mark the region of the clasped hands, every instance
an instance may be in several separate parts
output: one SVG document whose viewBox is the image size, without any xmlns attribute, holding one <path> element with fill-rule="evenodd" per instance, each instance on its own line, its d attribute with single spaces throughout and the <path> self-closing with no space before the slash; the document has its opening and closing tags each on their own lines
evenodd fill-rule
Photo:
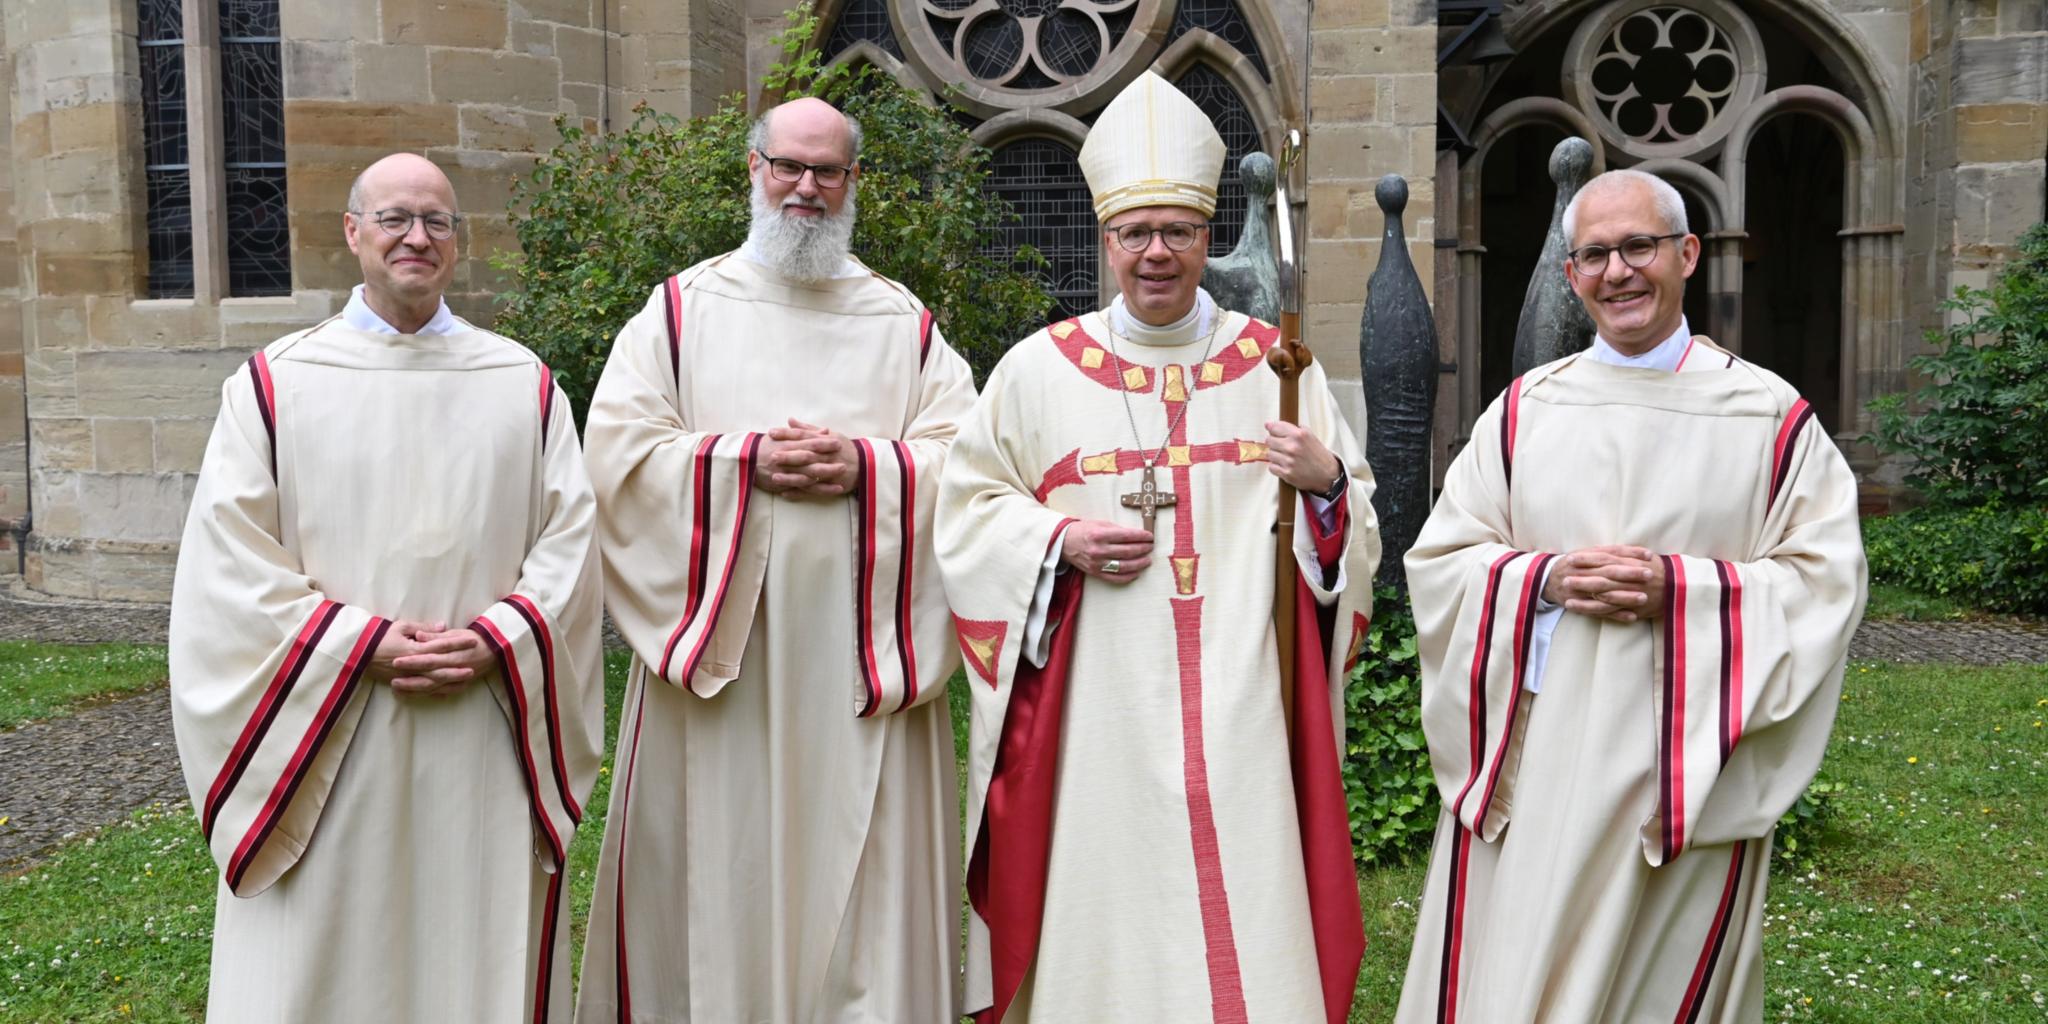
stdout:
<svg viewBox="0 0 2048 1024">
<path fill-rule="evenodd" d="M 1630 545 L 1604 545 L 1577 550 L 1561 556 L 1551 565 L 1543 591 L 1544 600 L 1563 606 L 1567 611 L 1620 623 L 1630 623 L 1658 618 L 1663 612 L 1667 583 L 1663 559 L 1647 549 Z"/>
<path fill-rule="evenodd" d="M 1102 520 L 1080 520 L 1068 525 L 1061 540 L 1061 560 L 1088 576 L 1115 584 L 1128 583 L 1150 564 L 1154 537 L 1145 529 Z M 1274 421 L 1266 423 L 1267 470 L 1303 493 L 1316 494 L 1327 490 L 1343 469 L 1341 462 L 1314 433 L 1296 424 Z"/>
<path fill-rule="evenodd" d="M 496 669 L 496 657 L 475 631 L 467 628 L 448 629 L 446 623 L 403 620 L 393 622 L 373 653 L 366 672 L 375 680 L 389 683 L 396 692 L 445 697 L 454 695 L 470 682 L 487 676 Z"/>
<path fill-rule="evenodd" d="M 786 427 L 771 428 L 758 451 L 752 485 L 765 492 L 786 497 L 819 498 L 839 496 L 851 492 L 858 478 L 852 442 L 828 428 L 820 427 L 791 418 Z"/>
</svg>

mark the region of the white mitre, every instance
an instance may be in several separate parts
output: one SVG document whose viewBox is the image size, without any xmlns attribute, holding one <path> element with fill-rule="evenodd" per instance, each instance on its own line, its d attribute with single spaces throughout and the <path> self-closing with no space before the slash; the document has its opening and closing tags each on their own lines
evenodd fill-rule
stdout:
<svg viewBox="0 0 2048 1024">
<path fill-rule="evenodd" d="M 1210 119 L 1193 101 L 1157 74 L 1146 70 L 1101 112 L 1080 150 L 1079 163 L 1091 191 L 1098 220 L 1105 221 L 1124 210 L 1150 206 L 1176 206 L 1196 209 L 1206 218 L 1214 214 L 1226 147 Z"/>
</svg>

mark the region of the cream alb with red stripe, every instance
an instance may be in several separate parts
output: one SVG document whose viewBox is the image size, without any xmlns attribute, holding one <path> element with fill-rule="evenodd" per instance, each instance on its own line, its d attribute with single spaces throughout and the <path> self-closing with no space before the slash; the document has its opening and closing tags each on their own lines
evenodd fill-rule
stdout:
<svg viewBox="0 0 2048 1024">
<path fill-rule="evenodd" d="M 1840 452 L 1788 384 L 1701 338 L 1690 338 L 1675 372 L 1569 357 L 1520 377 L 1479 420 L 1407 562 L 1422 662 L 1424 723 L 1443 807 L 1398 1019 L 1405 1022 L 1632 1021 L 1754 1021 L 1762 1011 L 1761 929 L 1770 833 L 1816 771 L 1834 717 L 1847 646 L 1866 593 L 1855 480 Z M 1664 554 L 1668 597 L 1656 620 L 1622 625 L 1566 612 L 1556 623 L 1540 693 L 1525 690 L 1543 574 L 1555 556 L 1598 544 L 1636 544 Z"/>
<path fill-rule="evenodd" d="M 211 1021 L 338 1021 L 424 1019 L 565 1020 L 570 1007 L 561 868 L 601 757 L 600 602 L 594 503 L 570 417 L 543 364 L 522 346 L 459 321 L 435 335 L 362 330 L 341 316 L 267 346 L 227 380 L 182 543 L 171 611 L 172 715 L 204 837 L 223 873 L 214 925 Z M 472 626 L 498 655 L 498 672 L 445 696 L 402 696 L 366 674 L 376 644 L 400 618 Z M 456 933 L 435 922 L 465 921 Z"/>
<path fill-rule="evenodd" d="M 616 339 L 589 416 L 590 462 L 598 493 L 610 612 L 635 656 L 626 691 L 614 787 L 579 995 L 579 1020 L 951 1020 L 957 982 L 957 810 L 945 681 L 960 662 L 929 542 L 939 470 L 974 396 L 969 367 L 938 335 L 924 306 L 901 285 L 865 271 L 805 285 L 739 254 L 727 254 L 664 281 Z M 751 484 L 769 432 L 794 417 L 848 437 L 859 473 L 851 495 L 821 499 L 771 494 Z"/>
</svg>

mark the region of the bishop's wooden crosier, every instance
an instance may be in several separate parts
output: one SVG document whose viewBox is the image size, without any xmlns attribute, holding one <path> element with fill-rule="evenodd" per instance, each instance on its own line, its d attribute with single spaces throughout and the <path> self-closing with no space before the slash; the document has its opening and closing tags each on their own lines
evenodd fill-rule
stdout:
<svg viewBox="0 0 2048 1024">
<path fill-rule="evenodd" d="M 1314 356 L 1301 339 L 1302 292 L 1300 270 L 1293 230 L 1288 178 L 1295 164 L 1300 163 L 1303 141 L 1301 130 L 1290 128 L 1279 164 L 1275 194 L 1275 219 L 1277 230 L 1281 293 L 1279 340 L 1267 351 L 1266 360 L 1280 381 L 1280 421 L 1295 424 L 1299 417 L 1299 375 L 1311 362 Z M 1294 514 L 1297 501 L 1296 489 L 1283 478 L 1280 482 L 1276 524 L 1273 615 L 1279 658 L 1283 707 L 1291 730 L 1296 672 L 1293 641 L 1296 627 L 1294 541 Z"/>
</svg>

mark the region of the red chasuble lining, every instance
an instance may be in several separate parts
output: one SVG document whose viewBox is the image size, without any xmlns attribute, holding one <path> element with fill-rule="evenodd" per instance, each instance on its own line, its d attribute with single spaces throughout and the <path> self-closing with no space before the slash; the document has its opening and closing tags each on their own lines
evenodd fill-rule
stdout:
<svg viewBox="0 0 2048 1024">
<path fill-rule="evenodd" d="M 255 857 L 285 812 L 310 766 L 347 705 L 369 662 L 369 657 L 391 625 L 388 619 L 372 616 L 342 667 L 289 764 L 251 827 L 229 861 L 225 879 L 231 891 L 238 890 Z"/>
<path fill-rule="evenodd" d="M 1332 637 L 1330 610 L 1318 606 L 1306 580 L 1296 579 L 1296 698 L 1293 709 L 1291 766 L 1306 883 L 1327 1024 L 1343 1024 L 1349 1017 L 1357 975 L 1365 947 L 1345 794 L 1330 704 L 1318 697 L 1330 691 L 1326 668 Z M 1328 567 L 1341 555 L 1341 529 L 1324 536 L 1316 516 L 1309 517 L 1321 562 Z"/>
<path fill-rule="evenodd" d="M 294 688 L 306 665 L 342 606 L 332 601 L 322 600 L 303 625 L 289 650 L 230 752 L 208 794 L 202 814 L 202 835 L 210 842 L 218 815 L 242 777 L 284 702 Z"/>
</svg>

